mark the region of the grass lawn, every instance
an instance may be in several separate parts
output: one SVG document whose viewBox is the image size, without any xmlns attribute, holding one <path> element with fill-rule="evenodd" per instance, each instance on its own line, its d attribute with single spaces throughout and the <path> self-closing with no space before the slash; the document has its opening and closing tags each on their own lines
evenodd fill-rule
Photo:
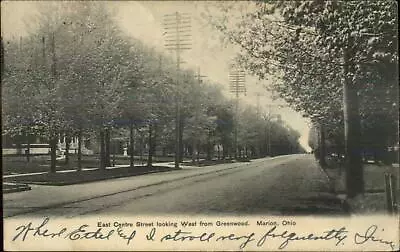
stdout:
<svg viewBox="0 0 400 252">
<path fill-rule="evenodd" d="M 49 171 L 50 162 L 50 158 L 47 154 L 43 156 L 32 156 L 29 163 L 27 162 L 25 157 L 3 157 L 2 163 L 3 169 L 3 175 L 29 173 L 45 172 Z M 57 160 L 56 165 L 56 169 L 60 171 L 72 169 L 76 169 L 77 165 L 76 157 L 72 156 L 69 165 L 66 165 L 63 160 Z M 94 168 L 98 166 L 98 159 L 94 157 L 90 156 L 84 156 L 82 162 L 82 167 L 89 168 Z"/>
<path fill-rule="evenodd" d="M 396 183 L 398 183 L 399 173 L 399 168 L 387 165 L 381 165 L 370 163 L 363 164 L 365 188 L 365 192 L 363 195 L 359 195 L 352 199 L 348 199 L 349 205 L 353 213 L 381 213 L 386 211 L 386 198 L 384 174 L 389 173 L 394 175 L 396 179 Z M 344 168 L 337 167 L 333 169 L 325 169 L 326 172 L 331 179 L 336 193 L 341 194 L 345 194 L 345 175 Z M 399 202 L 400 190 L 397 184 L 397 202 Z"/>
<path fill-rule="evenodd" d="M 394 174 L 398 179 L 399 173 L 399 169 L 397 169 L 387 165 L 363 164 L 364 177 L 365 187 L 365 193 L 376 193 L 385 191 L 384 174 L 388 172 Z M 336 190 L 336 192 L 341 193 L 345 193 L 345 173 L 343 167 L 338 167 L 333 169 L 325 169 L 326 172 L 335 184 L 334 186 Z"/>
<path fill-rule="evenodd" d="M 39 156 L 30 156 L 30 162 L 28 163 L 25 156 L 3 156 L 2 159 L 3 175 L 17 174 L 30 173 L 45 172 L 49 171 L 50 161 L 50 155 L 43 155 Z M 70 155 L 69 164 L 65 164 L 65 160 L 57 160 L 56 167 L 56 171 L 62 171 L 66 170 L 77 169 L 77 155 Z M 82 155 L 82 168 L 98 168 L 100 163 L 97 155 Z M 115 161 L 115 165 L 129 165 L 130 161 L 129 157 L 125 156 L 116 156 Z M 152 162 L 166 162 L 173 161 L 173 157 L 154 157 Z M 135 165 L 144 165 L 147 161 L 145 156 L 141 161 L 139 156 L 135 156 Z M 111 156 L 111 163 L 113 163 L 113 159 Z"/>
<path fill-rule="evenodd" d="M 3 178 L 3 182 L 9 182 L 30 184 L 51 185 L 68 185 L 73 184 L 90 182 L 104 180 L 108 179 L 140 175 L 148 173 L 157 172 L 164 172 L 174 170 L 174 168 L 158 166 L 156 167 L 139 166 L 135 166 L 134 168 L 127 167 L 102 170 L 96 169 L 97 170 L 67 172 L 47 173 L 43 174 L 27 175 L 15 177 Z"/>
</svg>

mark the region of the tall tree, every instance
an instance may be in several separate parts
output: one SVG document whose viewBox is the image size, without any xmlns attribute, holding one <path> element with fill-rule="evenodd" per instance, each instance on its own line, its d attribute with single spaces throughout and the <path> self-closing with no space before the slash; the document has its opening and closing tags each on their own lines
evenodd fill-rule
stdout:
<svg viewBox="0 0 400 252">
<path fill-rule="evenodd" d="M 234 3 L 229 6 L 220 5 L 224 18 L 209 19 L 230 41 L 240 45 L 242 50 L 237 60 L 246 68 L 262 78 L 273 75 L 278 79 L 275 89 L 279 91 L 282 97 L 297 110 L 304 111 L 306 116 L 319 117 L 319 124 L 336 124 L 344 129 L 348 195 L 352 197 L 363 191 L 363 179 L 362 174 L 360 136 L 361 111 L 369 109 L 360 106 L 359 99 L 363 89 L 367 89 L 367 83 L 374 83 L 374 79 L 378 80 L 379 85 L 392 85 L 393 81 L 385 81 L 396 73 L 398 68 L 397 35 L 397 5 L 395 1 L 356 2 L 352 1 L 316 1 L 275 1 L 255 2 L 242 13 L 237 23 L 233 17 L 228 18 L 227 14 L 230 8 L 241 3 Z M 372 85 L 373 90 L 378 85 Z M 343 120 L 343 126 L 338 125 Z"/>
</svg>

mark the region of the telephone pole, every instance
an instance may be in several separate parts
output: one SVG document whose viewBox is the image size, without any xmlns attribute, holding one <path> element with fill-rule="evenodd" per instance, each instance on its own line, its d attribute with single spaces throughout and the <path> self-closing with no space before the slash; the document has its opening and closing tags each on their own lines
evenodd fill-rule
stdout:
<svg viewBox="0 0 400 252">
<path fill-rule="evenodd" d="M 258 92 L 257 91 L 256 96 L 257 108 L 256 113 L 258 119 L 260 115 L 260 98 L 261 94 Z"/>
<path fill-rule="evenodd" d="M 181 61 L 181 55 L 182 51 L 191 49 L 191 18 L 187 13 L 183 13 L 175 12 L 176 13 L 164 15 L 163 22 L 164 28 L 165 46 L 167 50 L 171 50 L 175 51 L 176 55 L 176 89 L 177 87 L 176 96 L 176 124 L 175 145 L 175 168 L 179 170 L 179 163 L 181 159 L 181 146 L 180 136 L 181 128 L 181 115 L 180 108 L 181 104 L 180 85 L 180 64 L 184 62 Z"/>
<path fill-rule="evenodd" d="M 356 72 L 354 58 L 354 53 L 348 48 L 352 48 L 355 42 L 349 34 L 347 34 L 346 45 L 342 50 L 342 71 L 344 77 L 342 81 L 343 95 L 343 106 L 344 128 L 345 156 L 345 167 L 346 173 L 345 180 L 347 196 L 351 198 L 363 193 L 365 188 L 364 173 L 362 164 L 361 147 L 361 128 L 360 105 L 358 94 L 359 86 L 350 78 L 351 74 Z"/>
<path fill-rule="evenodd" d="M 272 119 L 275 117 L 279 116 L 278 119 L 279 122 L 280 115 L 274 114 L 272 114 L 272 108 L 281 108 L 285 105 L 281 104 L 273 104 L 269 103 L 271 104 L 267 104 L 268 108 L 268 113 L 267 117 L 269 121 L 267 129 L 267 135 L 266 133 L 267 139 L 267 152 L 271 157 L 272 153 L 272 146 L 271 142 L 272 130 Z"/>
<path fill-rule="evenodd" d="M 4 73 L 5 68 L 4 57 L 5 52 L 4 48 L 3 39 L 1 36 L 1 53 L 0 51 L 1 55 L 1 70 L 0 72 L 3 73 Z M 3 79 L 3 75 L 1 75 L 2 80 Z"/>
<path fill-rule="evenodd" d="M 234 142 L 234 155 L 236 160 L 237 158 L 237 144 L 238 124 L 238 112 L 239 98 L 239 94 L 244 93 L 246 96 L 245 77 L 245 71 L 236 67 L 232 67 L 229 75 L 230 89 L 231 93 L 234 93 L 236 98 L 235 113 Z"/>
<path fill-rule="evenodd" d="M 201 83 L 203 82 L 202 78 L 206 78 L 208 76 L 202 75 L 201 76 L 200 67 L 198 67 L 197 72 L 198 73 L 194 76 L 197 80 L 197 85 L 195 85 L 195 92 L 193 93 L 197 94 L 201 87 Z M 192 160 L 194 163 L 195 157 L 195 149 L 197 153 L 197 162 L 199 162 L 199 157 L 198 152 L 199 154 L 198 142 L 196 138 L 194 136 L 192 145 L 193 150 L 192 151 Z M 197 95 L 194 95 L 194 99 L 195 111 L 195 123 L 197 123 L 199 114 L 200 106 L 200 102 Z"/>
</svg>

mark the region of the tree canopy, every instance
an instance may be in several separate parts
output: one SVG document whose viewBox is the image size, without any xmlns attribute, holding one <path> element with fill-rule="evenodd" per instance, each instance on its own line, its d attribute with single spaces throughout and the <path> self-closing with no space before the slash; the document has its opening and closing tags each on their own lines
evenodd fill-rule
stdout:
<svg viewBox="0 0 400 252">
<path fill-rule="evenodd" d="M 31 30 L 27 36 L 2 42 L 2 53 L 4 68 L 2 85 L 3 97 L 2 102 L 3 134 L 11 136 L 19 136 L 27 133 L 42 136 L 52 143 L 52 171 L 55 171 L 55 151 L 57 140 L 60 135 L 92 137 L 94 134 L 98 138 L 102 167 L 106 167 L 109 154 L 110 131 L 117 131 L 124 135 L 130 134 L 130 145 L 133 153 L 133 137 L 142 134 L 149 140 L 150 156 L 157 145 L 173 151 L 175 125 L 176 95 L 178 91 L 182 101 L 181 118 L 183 142 L 185 146 L 185 152 L 192 152 L 196 149 L 207 153 L 209 159 L 214 153 L 214 146 L 223 145 L 223 156 L 229 156 L 233 149 L 232 136 L 235 125 L 232 104 L 223 94 L 219 85 L 211 81 L 199 82 L 193 70 L 182 70 L 179 74 L 183 85 L 176 86 L 177 71 L 173 60 L 138 40 L 129 37 L 121 31 L 115 22 L 112 11 L 106 8 L 104 2 L 59 2 L 39 6 L 39 14 L 34 18 L 38 28 Z M 243 121 L 237 123 L 242 127 L 241 144 L 247 148 L 253 148 L 252 154 L 260 156 L 270 154 L 265 150 L 254 151 L 262 145 L 254 130 L 259 130 L 259 134 L 265 134 L 264 126 L 272 122 L 259 118 L 253 113 L 243 113 Z M 298 134 L 278 123 L 274 128 L 278 133 L 267 137 L 288 136 L 281 153 L 298 148 Z M 246 125 L 245 120 L 252 120 L 254 124 Z"/>
</svg>

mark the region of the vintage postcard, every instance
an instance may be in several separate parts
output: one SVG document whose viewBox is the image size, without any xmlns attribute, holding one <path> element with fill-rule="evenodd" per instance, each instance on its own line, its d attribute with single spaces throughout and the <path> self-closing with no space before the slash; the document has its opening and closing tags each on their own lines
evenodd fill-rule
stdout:
<svg viewBox="0 0 400 252">
<path fill-rule="evenodd" d="M 399 165 L 398 112 L 399 107 L 398 38 L 398 2 L 390 0 L 364 1 L 302 1 L 1 1 L 1 87 L 3 210 L 4 251 L 38 250 L 43 251 L 122 251 L 126 250 L 235 251 L 399 251 Z"/>
</svg>

